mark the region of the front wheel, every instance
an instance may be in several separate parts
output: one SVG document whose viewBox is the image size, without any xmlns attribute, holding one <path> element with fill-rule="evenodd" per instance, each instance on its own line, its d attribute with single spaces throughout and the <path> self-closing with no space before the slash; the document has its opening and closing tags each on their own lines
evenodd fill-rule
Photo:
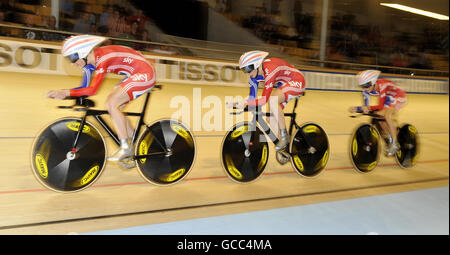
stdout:
<svg viewBox="0 0 450 255">
<path fill-rule="evenodd" d="M 104 169 L 106 157 L 106 149 L 104 140 L 97 128 L 88 122 L 85 123 L 76 146 L 76 152 L 72 151 L 73 145 L 81 123 L 81 119 L 77 118 L 62 118 L 50 124 L 41 131 L 33 143 L 31 154 L 31 163 L 33 174 L 42 185 L 51 190 L 66 193 L 83 190 L 93 184 L 99 177 Z"/>
<path fill-rule="evenodd" d="M 299 128 L 295 133 L 292 138 L 290 146 L 291 163 L 295 170 L 301 175 L 305 177 L 314 177 L 320 174 L 326 166 L 329 156 L 329 145 L 328 138 L 324 130 L 319 125 L 312 123 L 308 123 Z"/>
<path fill-rule="evenodd" d="M 232 180 L 241 183 L 248 183 L 254 181 L 261 176 L 267 164 L 269 150 L 265 135 L 258 126 L 249 124 L 248 122 L 243 122 L 235 125 L 226 135 L 222 143 L 222 153 L 221 157 L 223 166 L 226 173 Z"/>
<path fill-rule="evenodd" d="M 417 162 L 419 154 L 419 138 L 417 130 L 414 126 L 409 124 L 405 124 L 400 128 L 398 133 L 397 140 L 400 145 L 400 150 L 397 151 L 395 157 L 398 164 L 403 168 L 410 168 L 414 166 Z"/>
<path fill-rule="evenodd" d="M 351 137 L 350 150 L 350 157 L 353 164 L 356 170 L 363 173 L 367 173 L 373 171 L 377 165 L 379 160 L 380 154 L 380 135 L 377 129 L 373 125 L 367 124 L 363 124 L 357 128 Z"/>
<path fill-rule="evenodd" d="M 187 127 L 177 120 L 168 119 L 164 119 L 156 122 L 147 128 L 138 139 L 135 150 L 136 160 L 136 164 L 142 177 L 149 182 L 158 185 L 168 185 L 177 183 L 187 176 L 191 169 L 194 163 L 196 152 L 196 146 L 194 137 Z"/>
</svg>

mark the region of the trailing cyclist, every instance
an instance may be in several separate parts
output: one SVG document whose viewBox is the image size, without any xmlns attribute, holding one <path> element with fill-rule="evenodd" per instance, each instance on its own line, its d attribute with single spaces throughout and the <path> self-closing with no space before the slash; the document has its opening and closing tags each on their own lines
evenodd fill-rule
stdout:
<svg viewBox="0 0 450 255">
<path fill-rule="evenodd" d="M 378 79 L 381 72 L 376 70 L 366 70 L 360 72 L 357 74 L 358 84 L 363 90 L 364 105 L 350 108 L 349 111 L 353 113 L 360 112 L 368 113 L 370 111 L 377 111 L 377 114 L 384 116 L 386 122 L 382 122 L 381 126 L 384 132 L 390 134 L 387 138 L 388 142 L 385 153 L 389 156 L 393 156 L 400 147 L 397 140 L 397 127 L 394 118 L 395 114 L 406 104 L 407 100 L 405 91 L 395 83 L 387 79 Z M 378 96 L 379 100 L 378 105 L 370 106 L 370 96 Z"/>
<path fill-rule="evenodd" d="M 246 100 L 239 102 L 234 102 L 227 105 L 230 107 L 234 106 L 238 108 L 244 108 L 247 106 L 261 106 L 269 102 L 269 106 L 273 117 L 269 123 L 272 124 L 276 123 L 274 130 L 279 130 L 280 134 L 279 141 L 274 148 L 278 151 L 285 149 L 289 143 L 289 135 L 287 131 L 285 121 L 283 109 L 289 101 L 303 94 L 305 89 L 305 80 L 303 74 L 297 69 L 284 60 L 277 58 L 266 58 L 269 54 L 268 52 L 258 51 L 250 51 L 243 54 L 239 60 L 239 66 L 241 70 L 249 76 L 250 94 Z M 264 87 L 261 97 L 256 100 L 257 90 L 259 83 L 263 83 Z M 272 93 L 273 88 L 277 89 Z"/>
<path fill-rule="evenodd" d="M 79 35 L 68 38 L 63 42 L 62 53 L 70 62 L 83 69 L 83 80 L 81 86 L 76 88 L 70 89 L 52 90 L 47 93 L 47 98 L 62 99 L 71 96 L 77 97 L 86 95 L 90 96 L 96 93 L 107 73 L 113 73 L 126 76 L 113 90 L 109 95 L 106 102 L 107 109 L 110 115 L 120 141 L 120 149 L 107 159 L 110 161 L 119 161 L 134 155 L 131 143 L 131 138 L 133 134 L 133 129 L 129 122 L 121 111 L 126 104 L 143 94 L 149 92 L 155 84 L 155 71 L 151 64 L 146 60 L 142 54 L 135 50 L 125 46 L 113 45 L 98 47 L 108 38 L 92 35 Z M 94 76 L 90 78 L 94 72 Z"/>
</svg>

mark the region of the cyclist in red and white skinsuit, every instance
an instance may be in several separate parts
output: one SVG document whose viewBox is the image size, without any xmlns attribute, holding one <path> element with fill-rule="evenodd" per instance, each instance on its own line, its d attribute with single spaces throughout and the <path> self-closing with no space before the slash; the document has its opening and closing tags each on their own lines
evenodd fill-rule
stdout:
<svg viewBox="0 0 450 255">
<path fill-rule="evenodd" d="M 47 97 L 59 99 L 63 99 L 69 96 L 90 96 L 96 93 L 107 73 L 113 73 L 127 76 L 113 89 L 107 99 L 106 105 L 120 140 L 120 149 L 107 159 L 111 161 L 118 161 L 124 159 L 133 155 L 131 140 L 133 130 L 130 124 L 121 111 L 124 105 L 151 90 L 155 83 L 155 71 L 151 64 L 137 51 L 128 47 L 115 45 L 106 46 L 95 48 L 108 38 L 90 35 L 80 35 L 78 36 L 73 36 L 64 41 L 62 50 L 62 54 L 77 66 L 83 68 L 84 74 L 82 86 L 72 89 L 66 89 L 51 91 L 47 92 Z M 90 78 L 93 72 L 95 73 L 92 79 Z"/>
<path fill-rule="evenodd" d="M 397 128 L 394 120 L 394 116 L 407 102 L 405 91 L 395 83 L 387 79 L 378 79 L 381 72 L 376 70 L 366 70 L 357 74 L 359 84 L 363 89 L 364 105 L 359 107 L 354 107 L 350 108 L 350 112 L 356 112 L 361 111 L 366 113 L 369 111 L 377 111 L 377 114 L 384 116 L 387 122 L 381 122 L 381 125 L 384 131 L 390 135 L 389 140 L 389 144 L 386 148 L 386 154 L 391 157 L 399 148 L 397 141 Z M 378 105 L 370 106 L 370 95 L 379 97 Z"/>
<path fill-rule="evenodd" d="M 234 103 L 232 104 L 238 107 L 253 106 L 261 106 L 269 102 L 270 110 L 273 114 L 276 125 L 275 130 L 280 129 L 280 135 L 279 142 L 275 145 L 276 150 L 282 150 L 289 144 L 289 136 L 287 133 L 283 110 L 288 102 L 304 93 L 305 89 L 305 80 L 303 74 L 293 66 L 284 60 L 277 58 L 272 58 L 264 59 L 269 53 L 260 51 L 251 51 L 243 54 L 239 61 L 240 68 L 250 77 L 250 97 L 246 101 Z M 256 90 L 259 82 L 264 82 L 264 88 L 261 97 L 256 100 Z M 274 87 L 277 90 L 273 91 Z"/>
</svg>

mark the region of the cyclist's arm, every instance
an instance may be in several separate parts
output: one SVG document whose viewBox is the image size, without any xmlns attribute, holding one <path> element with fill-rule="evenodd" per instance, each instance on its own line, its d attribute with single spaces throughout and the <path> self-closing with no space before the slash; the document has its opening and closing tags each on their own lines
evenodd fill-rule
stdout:
<svg viewBox="0 0 450 255">
<path fill-rule="evenodd" d="M 247 100 L 252 100 L 256 99 L 257 92 L 258 86 L 258 81 L 253 81 L 255 80 L 251 79 L 249 81 L 249 98 L 248 96 Z"/>
<path fill-rule="evenodd" d="M 248 106 L 260 106 L 266 104 L 270 96 L 271 92 L 273 88 L 273 84 L 272 82 L 265 85 L 261 96 L 260 98 L 253 100 L 248 100 L 247 103 Z"/>
<path fill-rule="evenodd" d="M 371 97 L 370 93 L 366 92 L 367 91 L 362 91 L 363 97 L 363 106 L 356 107 L 355 109 L 357 112 L 361 112 L 364 111 L 364 107 L 366 109 L 370 109 L 370 95 Z"/>
<path fill-rule="evenodd" d="M 384 93 L 380 93 L 379 100 L 379 101 L 378 105 L 374 106 L 370 106 L 369 109 L 372 111 L 377 111 L 383 109 L 386 99 L 386 94 Z"/>
<path fill-rule="evenodd" d="M 105 74 L 105 72 L 100 72 L 102 73 L 96 72 L 93 78 L 92 77 L 91 85 L 87 87 L 75 89 L 71 89 L 70 92 L 70 96 L 79 97 L 79 96 L 83 96 L 85 95 L 90 96 L 94 95 L 97 91 L 104 78 Z"/>
<path fill-rule="evenodd" d="M 264 76 L 260 75 L 251 80 L 257 84 L 255 90 L 255 98 L 252 99 L 247 101 L 247 105 L 250 106 L 254 106 L 259 105 L 257 106 L 263 105 L 267 102 L 270 96 L 276 76 L 275 73 L 274 73 L 269 80 L 264 80 Z M 264 88 L 261 97 L 258 99 L 256 99 L 256 94 L 259 82 L 263 82 L 264 86 Z"/>
<path fill-rule="evenodd" d="M 82 69 L 83 73 L 83 77 L 81 83 L 82 84 L 78 87 L 74 88 L 71 89 L 77 89 L 84 88 L 88 87 L 91 81 L 92 75 L 96 68 L 92 64 L 88 64 Z"/>
</svg>

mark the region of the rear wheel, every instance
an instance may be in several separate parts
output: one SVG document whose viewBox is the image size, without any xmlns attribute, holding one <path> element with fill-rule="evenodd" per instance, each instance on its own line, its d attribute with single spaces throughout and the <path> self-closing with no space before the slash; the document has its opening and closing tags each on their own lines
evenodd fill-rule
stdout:
<svg viewBox="0 0 450 255">
<path fill-rule="evenodd" d="M 293 136 L 290 146 L 291 162 L 295 170 L 301 175 L 307 177 L 314 177 L 321 173 L 327 164 L 329 156 L 329 145 L 328 138 L 324 130 L 319 125 L 312 123 L 308 123 L 299 128 Z"/>
<path fill-rule="evenodd" d="M 400 150 L 397 151 L 395 157 L 398 164 L 403 168 L 410 168 L 414 166 L 417 162 L 419 154 L 419 142 L 417 130 L 415 127 L 409 124 L 405 124 L 400 128 L 398 133 L 397 140 L 400 145 Z"/>
<path fill-rule="evenodd" d="M 351 160 L 356 170 L 360 172 L 367 173 L 373 171 L 378 163 L 380 155 L 380 135 L 377 129 L 373 125 L 367 124 L 363 124 L 356 129 L 352 136 L 350 147 L 350 154 Z"/>
<path fill-rule="evenodd" d="M 267 164 L 269 150 L 265 135 L 258 126 L 251 125 L 247 122 L 243 122 L 234 126 L 225 136 L 222 145 L 222 164 L 227 175 L 234 181 L 241 183 L 249 183 L 261 176 Z"/>
<path fill-rule="evenodd" d="M 149 182 L 158 185 L 167 185 L 174 184 L 182 180 L 190 171 L 194 163 L 196 152 L 196 146 L 194 137 L 187 127 L 177 120 L 165 119 L 156 122 L 147 128 L 138 139 L 135 151 L 135 155 L 140 156 L 146 156 L 136 159 L 136 164 L 142 177 Z"/>
<path fill-rule="evenodd" d="M 34 175 L 41 184 L 49 189 L 60 192 L 73 192 L 82 190 L 93 184 L 101 174 L 105 166 L 106 154 L 106 149 L 104 140 L 97 128 L 88 122 L 85 123 L 76 146 L 76 152 L 71 151 L 81 122 L 80 118 L 63 118 L 52 123 L 45 128 L 40 133 L 36 138 L 32 147 L 31 164 Z"/>
</svg>

